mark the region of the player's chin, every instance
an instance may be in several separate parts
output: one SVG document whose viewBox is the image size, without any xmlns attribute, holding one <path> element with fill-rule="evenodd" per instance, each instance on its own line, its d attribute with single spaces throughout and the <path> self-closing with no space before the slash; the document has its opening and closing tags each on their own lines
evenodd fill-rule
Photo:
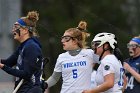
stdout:
<svg viewBox="0 0 140 93">
<path fill-rule="evenodd" d="M 14 36 L 14 40 L 18 40 L 18 37 L 16 36 Z"/>
<path fill-rule="evenodd" d="M 63 46 L 63 50 L 67 50 L 66 51 L 69 49 L 65 46 Z"/>
<path fill-rule="evenodd" d="M 16 41 L 17 38 L 15 34 L 13 37 Z"/>
<path fill-rule="evenodd" d="M 63 49 L 63 50 L 67 50 L 64 46 Z"/>
<path fill-rule="evenodd" d="M 134 55 L 134 53 L 133 52 L 129 52 L 129 54 L 132 58 Z"/>
</svg>

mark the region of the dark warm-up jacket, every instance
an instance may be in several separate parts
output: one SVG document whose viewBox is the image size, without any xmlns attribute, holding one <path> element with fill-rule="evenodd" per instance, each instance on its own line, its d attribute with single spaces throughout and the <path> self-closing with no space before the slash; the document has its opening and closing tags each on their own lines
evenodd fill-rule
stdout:
<svg viewBox="0 0 140 93">
<path fill-rule="evenodd" d="M 25 41 L 22 43 L 20 45 L 17 49 L 10 57 L 6 59 L 2 59 L 1 62 L 2 63 L 6 65 L 2 68 L 2 69 L 9 74 L 14 75 L 12 76 L 16 76 L 16 84 L 15 82 L 16 86 L 20 81 L 22 79 L 24 79 L 24 84 L 26 87 L 30 87 L 38 85 L 40 85 L 41 68 L 42 62 L 42 55 L 41 46 L 38 40 L 34 37 L 35 38 L 30 38 Z M 16 67 L 13 67 L 14 66 Z"/>
</svg>

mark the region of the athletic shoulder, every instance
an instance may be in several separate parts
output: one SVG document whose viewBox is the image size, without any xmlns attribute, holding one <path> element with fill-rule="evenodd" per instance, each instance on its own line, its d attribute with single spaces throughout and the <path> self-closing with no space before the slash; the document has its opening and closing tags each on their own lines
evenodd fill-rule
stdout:
<svg viewBox="0 0 140 93">
<path fill-rule="evenodd" d="M 118 62 L 120 61 L 114 56 L 116 55 L 108 55 L 106 56 L 105 56 L 103 60 L 101 60 L 103 64 L 112 64 L 113 65 L 117 63 Z"/>
<path fill-rule="evenodd" d="M 28 49 L 28 48 L 31 49 L 41 49 L 40 44 L 36 42 L 32 39 L 29 39 L 25 44 L 25 46 L 24 47 Z"/>
<path fill-rule="evenodd" d="M 69 54 L 68 52 L 66 52 L 59 54 L 59 55 L 57 59 L 58 60 L 63 60 L 68 59 L 70 55 Z"/>
<path fill-rule="evenodd" d="M 94 53 L 95 52 L 91 49 L 82 49 L 81 52 L 81 54 L 93 55 Z"/>
<path fill-rule="evenodd" d="M 93 50 L 91 49 L 82 49 L 81 54 L 83 54 L 88 56 L 94 60 L 94 63 L 99 63 L 99 56 L 95 54 Z"/>
</svg>

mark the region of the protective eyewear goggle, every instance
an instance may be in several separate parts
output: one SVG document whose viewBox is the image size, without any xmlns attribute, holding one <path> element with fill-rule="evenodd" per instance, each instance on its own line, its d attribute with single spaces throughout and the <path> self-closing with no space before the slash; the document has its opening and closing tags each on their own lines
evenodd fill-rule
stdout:
<svg viewBox="0 0 140 93">
<path fill-rule="evenodd" d="M 74 37 L 70 36 L 62 36 L 61 39 L 63 42 L 68 42 L 72 39 L 74 39 Z"/>
<path fill-rule="evenodd" d="M 15 30 L 20 29 L 22 27 L 18 24 L 14 24 L 12 29 Z"/>
<path fill-rule="evenodd" d="M 140 47 L 140 45 L 138 44 L 129 44 L 128 42 L 127 47 L 128 48 L 135 48 Z"/>
<path fill-rule="evenodd" d="M 93 49 L 97 48 L 100 44 L 102 42 L 91 42 L 91 48 Z"/>
</svg>

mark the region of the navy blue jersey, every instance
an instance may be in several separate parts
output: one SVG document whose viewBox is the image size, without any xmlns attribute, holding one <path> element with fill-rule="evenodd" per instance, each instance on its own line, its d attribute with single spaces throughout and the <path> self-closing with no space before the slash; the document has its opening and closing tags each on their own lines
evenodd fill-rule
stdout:
<svg viewBox="0 0 140 93">
<path fill-rule="evenodd" d="M 140 83 L 134 78 L 135 77 L 130 74 L 132 73 L 126 72 L 126 75 L 128 79 L 128 81 L 126 89 L 124 93 L 140 93 Z M 131 58 L 125 61 L 136 71 L 136 72 L 140 74 L 140 56 L 139 56 L 135 58 Z"/>
<path fill-rule="evenodd" d="M 6 65 L 2 68 L 2 69 L 7 72 L 7 73 L 12 75 L 15 76 L 16 76 L 16 85 L 21 81 L 19 80 L 24 79 L 24 85 L 27 86 L 25 85 L 29 86 L 40 85 L 41 68 L 42 62 L 42 55 L 41 46 L 37 39 L 35 38 L 30 38 L 28 39 L 22 43 L 20 45 L 16 51 L 8 58 L 6 59 L 2 59 L 1 62 Z M 13 68 L 11 67 L 16 66 L 16 68 Z"/>
</svg>

